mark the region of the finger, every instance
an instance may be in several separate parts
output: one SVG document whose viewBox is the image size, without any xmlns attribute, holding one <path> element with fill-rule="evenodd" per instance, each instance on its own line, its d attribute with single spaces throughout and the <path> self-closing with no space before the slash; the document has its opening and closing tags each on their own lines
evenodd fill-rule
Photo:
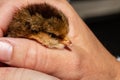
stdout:
<svg viewBox="0 0 120 80">
<path fill-rule="evenodd" d="M 3 38 L 1 39 L 0 40 L 0 61 L 3 62 L 7 63 L 7 64 L 19 67 L 23 67 L 32 69 L 44 72 L 50 74 L 52 74 L 58 77 L 58 76 L 61 77 L 61 75 L 58 75 L 58 73 L 61 73 L 62 75 L 63 77 L 63 75 L 68 74 L 73 75 L 71 74 L 78 76 L 75 74 L 73 74 L 77 71 L 73 69 L 76 68 L 78 65 L 78 61 L 79 63 L 77 56 L 70 51 L 66 50 L 62 49 L 64 50 L 49 49 L 42 46 L 36 42 L 31 40 L 23 39 Z M 69 69 L 68 67 L 69 65 Z M 70 71 L 72 72 L 69 72 Z"/>
<path fill-rule="evenodd" d="M 0 7 L 0 36 L 3 36 L 3 32 L 6 30 L 7 26 L 12 18 L 12 15 L 13 11 L 11 7 L 12 6 L 8 6 L 7 9 L 5 6 L 3 7 L 4 6 Z"/>
<path fill-rule="evenodd" d="M 10 1 L 2 1 L 0 5 L 0 36 L 3 36 L 3 34 L 6 30 L 9 24 L 12 19 L 13 16 L 15 12 L 23 6 L 25 1 L 23 3 L 22 0 L 20 1 L 14 0 L 16 1 L 12 0 L 8 0 Z"/>
<path fill-rule="evenodd" d="M 18 68 L 2 68 L 1 66 L 0 71 L 0 80 L 59 80 L 59 79 L 49 75 L 35 71 L 26 69 Z"/>
</svg>

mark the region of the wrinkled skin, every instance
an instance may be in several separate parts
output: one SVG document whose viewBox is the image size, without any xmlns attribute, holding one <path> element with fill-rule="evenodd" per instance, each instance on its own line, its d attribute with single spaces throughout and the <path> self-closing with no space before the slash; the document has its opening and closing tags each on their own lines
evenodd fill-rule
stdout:
<svg viewBox="0 0 120 80">
<path fill-rule="evenodd" d="M 24 78 L 24 75 L 21 76 L 20 74 L 21 70 L 23 74 L 26 74 L 27 78 L 28 77 L 35 72 L 30 70 L 31 74 L 25 72 L 29 69 L 31 69 L 35 70 L 39 73 L 41 72 L 46 73 L 55 77 L 51 77 L 53 78 L 58 78 L 64 80 L 120 80 L 120 63 L 116 61 L 116 59 L 111 55 L 109 51 L 107 51 L 104 47 L 94 35 L 91 31 L 87 26 L 80 18 L 76 13 L 72 7 L 68 4 L 66 0 L 16 0 L 1 0 L 0 3 L 0 33 L 1 39 L 0 37 L 0 42 L 8 43 L 13 46 L 12 47 L 13 49 L 12 53 L 12 57 L 10 59 L 4 60 L 0 57 L 0 61 L 14 67 L 9 68 L 5 68 L 4 66 L 0 68 L 0 77 L 4 79 L 5 78 L 9 78 L 6 80 L 16 80 L 17 77 L 21 77 L 21 80 L 29 80 Z M 45 2 L 54 6 L 59 9 L 65 14 L 69 21 L 69 23 L 70 31 L 68 35 L 72 43 L 71 47 L 70 45 L 71 51 L 65 50 L 52 50 L 44 47 L 34 41 L 26 39 L 18 38 L 8 38 L 2 37 L 7 28 L 7 26 L 10 22 L 12 18 L 12 16 L 17 9 L 27 5 L 31 3 L 33 4 L 38 3 L 43 3 Z M 32 75 L 32 79 L 33 79 L 37 80 L 36 75 Z M 1 49 L 0 50 L 0 55 L 3 53 Z M 28 68 L 23 70 L 19 68 Z M 15 73 L 16 69 L 15 67 L 18 67 L 16 72 Z M 9 73 L 13 73 L 11 75 L 7 74 Z M 12 76 L 12 75 L 16 74 L 16 76 Z M 40 80 L 44 80 L 44 77 L 43 79 Z M 3 52 L 6 53 L 6 51 Z M 4 74 L 4 76 L 1 75 Z M 8 77 L 10 76 L 11 78 Z"/>
</svg>

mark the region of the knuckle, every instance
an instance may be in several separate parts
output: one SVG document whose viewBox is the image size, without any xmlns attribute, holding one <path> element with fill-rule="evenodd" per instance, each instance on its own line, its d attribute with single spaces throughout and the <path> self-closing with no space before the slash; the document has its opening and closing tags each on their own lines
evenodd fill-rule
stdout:
<svg viewBox="0 0 120 80">
<path fill-rule="evenodd" d="M 37 47 L 35 44 L 29 44 L 29 48 L 27 50 L 27 54 L 26 52 L 24 63 L 24 67 L 32 69 L 34 69 L 34 68 L 36 65 L 37 60 L 37 56 L 38 52 Z"/>
<path fill-rule="evenodd" d="M 49 54 L 47 50 L 49 49 L 43 48 L 40 50 L 39 48 L 39 53 L 37 55 L 36 60 L 36 64 L 34 68 L 37 70 L 44 72 L 49 72 L 48 69 L 49 71 L 50 61 L 50 55 L 47 54 Z M 41 52 L 41 50 L 42 50 L 42 51 Z"/>
</svg>

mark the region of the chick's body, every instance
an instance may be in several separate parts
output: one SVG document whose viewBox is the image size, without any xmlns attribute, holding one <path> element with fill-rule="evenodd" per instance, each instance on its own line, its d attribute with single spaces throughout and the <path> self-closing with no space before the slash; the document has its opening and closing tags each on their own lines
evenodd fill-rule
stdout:
<svg viewBox="0 0 120 80">
<path fill-rule="evenodd" d="M 54 16 L 52 16 L 48 18 L 43 17 L 41 13 L 36 12 L 33 14 L 30 13 L 29 9 L 25 8 L 21 10 L 16 13 L 13 18 L 12 22 L 11 22 L 7 31 L 6 36 L 11 37 L 21 37 L 31 39 L 33 39 L 45 46 L 51 48 L 63 48 L 68 44 L 69 40 L 67 37 L 68 31 L 68 25 L 67 21 L 63 21 L 65 20 L 64 16 L 61 16 L 61 18 L 58 18 Z"/>
</svg>

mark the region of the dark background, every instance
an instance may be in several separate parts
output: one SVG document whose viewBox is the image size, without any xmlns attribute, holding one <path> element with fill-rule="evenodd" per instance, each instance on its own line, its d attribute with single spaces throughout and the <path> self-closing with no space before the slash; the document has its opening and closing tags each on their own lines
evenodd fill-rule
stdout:
<svg viewBox="0 0 120 80">
<path fill-rule="evenodd" d="M 86 23 L 94 33 L 97 37 L 103 44 L 113 55 L 117 57 L 118 56 L 120 56 L 120 28 L 119 30 L 120 24 L 120 13 L 116 13 L 114 14 L 105 16 L 97 17 L 89 18 L 85 18 L 84 20 Z"/>
<path fill-rule="evenodd" d="M 102 43 L 112 54 L 113 55 L 116 57 L 120 56 L 120 28 L 119 30 L 120 24 L 120 7 L 118 3 L 120 3 L 120 0 L 90 0 L 92 1 L 88 0 L 71 0 L 70 2 L 73 7 L 77 11 L 80 16 L 85 22 L 93 32 L 96 36 Z M 100 9 L 101 11 L 98 10 Z"/>
</svg>

